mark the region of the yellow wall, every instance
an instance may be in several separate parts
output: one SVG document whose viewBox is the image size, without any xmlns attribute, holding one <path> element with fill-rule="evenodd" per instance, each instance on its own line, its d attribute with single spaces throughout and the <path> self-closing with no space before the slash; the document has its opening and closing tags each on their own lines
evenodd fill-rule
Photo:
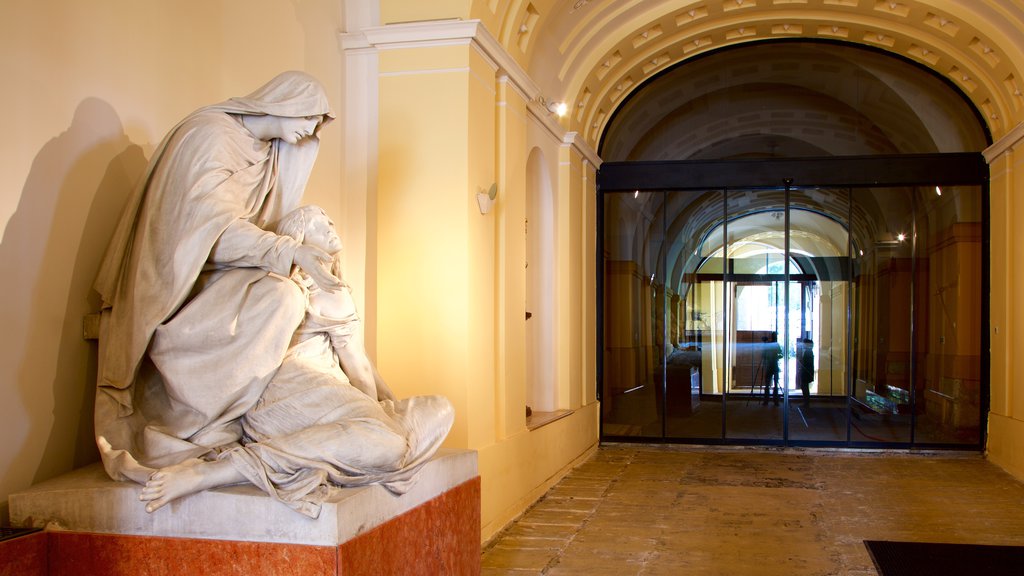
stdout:
<svg viewBox="0 0 1024 576">
<path fill-rule="evenodd" d="M 375 268 L 378 304 L 375 346 L 378 366 L 400 396 L 419 393 L 442 393 L 454 402 L 457 418 L 445 445 L 479 450 L 482 481 L 482 537 L 487 539 L 520 513 L 573 464 L 596 446 L 598 413 L 593 387 L 583 381 L 595 375 L 583 351 L 594 347 L 594 311 L 581 296 L 594 268 L 584 250 L 594 251 L 593 220 L 593 170 L 582 152 L 565 143 L 563 128 L 539 111 L 521 76 L 514 80 L 498 60 L 515 65 L 478 35 L 486 33 L 459 23 L 421 23 L 368 31 L 365 38 L 379 51 L 379 111 L 377 201 Z M 556 391 L 559 409 L 572 411 L 568 416 L 532 430 L 527 427 L 526 315 L 526 167 L 529 150 L 540 149 L 555 195 L 556 323 Z M 475 197 L 494 183 L 498 190 L 494 208 L 482 215 Z"/>
<path fill-rule="evenodd" d="M 335 32 L 342 27 L 340 3 L 332 0 L 281 2 L 274 0 L 185 0 L 181 2 L 104 0 L 16 0 L 0 4 L 0 65 L 5 87 L 0 96 L 5 137 L 0 143 L 0 231 L 0 272 L 6 283 L 0 303 L 0 419 L 4 440 L 0 445 L 0 523 L 7 519 L 7 495 L 96 459 L 92 430 L 92 394 L 95 371 L 95 347 L 82 338 L 82 316 L 99 308 L 91 287 L 99 262 L 127 194 L 159 140 L 174 123 L 197 107 L 249 92 L 283 70 L 301 68 L 324 82 L 335 109 L 341 109 L 341 58 Z M 340 216 L 341 122 L 327 128 L 306 199 L 323 205 L 333 215 Z"/>
<path fill-rule="evenodd" d="M 525 194 L 527 157 L 526 134 L 528 119 L 527 102 L 508 77 L 498 77 L 495 114 L 497 129 L 495 146 L 498 199 L 493 213 L 496 224 L 496 236 L 495 240 L 498 307 L 496 311 L 499 329 L 496 374 L 496 412 L 498 416 L 494 440 L 525 432 L 526 428 L 525 419 L 527 364 L 525 309 L 527 291 L 524 264 L 527 258 L 525 223 L 527 211 Z"/>
<path fill-rule="evenodd" d="M 381 373 L 396 385 L 399 396 L 428 391 L 445 394 L 454 404 L 457 416 L 448 441 L 450 445 L 466 446 L 470 419 L 489 416 L 468 411 L 469 366 L 477 360 L 474 335 L 488 333 L 489 315 L 466 306 L 478 290 L 471 290 L 472 258 L 469 244 L 471 205 L 466 183 L 469 169 L 469 88 L 471 81 L 465 47 L 441 46 L 421 51 L 391 50 L 381 54 L 379 171 L 377 243 L 378 319 L 377 361 Z M 483 353 L 493 353 L 484 345 Z"/>
<path fill-rule="evenodd" d="M 1024 131 L 1016 130 L 1006 138 L 989 149 L 991 198 L 990 213 L 991 280 L 990 307 L 991 390 L 987 450 L 988 458 L 1018 478 L 1024 479 L 1024 369 L 1015 359 L 1024 358 L 1024 343 L 1020 337 L 1024 330 L 1024 305 L 1019 287 L 1024 284 L 1024 234 L 1015 233 L 1024 217 L 1024 204 L 1019 200 L 1024 191 L 1024 155 L 1011 147 L 1020 144 Z"/>
<path fill-rule="evenodd" d="M 488 540 L 523 512 L 575 465 L 586 459 L 597 447 L 596 441 L 599 431 L 599 405 L 593 402 L 565 417 L 530 432 L 525 429 L 498 442 L 479 448 L 479 467 L 481 478 L 482 506 L 482 540 Z"/>
<path fill-rule="evenodd" d="M 381 22 L 387 24 L 429 20 L 439 18 L 464 18 L 468 17 L 472 0 L 432 0 L 428 1 L 410 0 L 382 0 L 381 5 Z"/>
</svg>

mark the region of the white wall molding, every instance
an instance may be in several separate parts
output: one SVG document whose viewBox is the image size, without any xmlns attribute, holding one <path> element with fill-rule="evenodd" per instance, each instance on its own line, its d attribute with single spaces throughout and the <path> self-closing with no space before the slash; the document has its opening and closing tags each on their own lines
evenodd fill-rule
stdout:
<svg viewBox="0 0 1024 576">
<path fill-rule="evenodd" d="M 1024 139 L 1024 123 L 1020 123 L 1010 130 L 1005 135 L 982 152 L 987 162 L 990 164 L 1005 153 L 1018 146 Z"/>
<path fill-rule="evenodd" d="M 383 50 L 433 46 L 472 44 L 497 69 L 499 74 L 507 75 L 519 91 L 525 94 L 531 100 L 539 98 L 541 94 L 540 90 L 526 72 L 504 49 L 479 20 L 450 19 L 390 24 L 365 28 L 356 33 L 341 33 L 340 42 L 343 50 L 359 50 L 372 49 Z"/>
<path fill-rule="evenodd" d="M 566 132 L 563 138 L 563 142 L 567 145 L 574 147 L 583 157 L 583 158 L 597 169 L 601 166 L 602 160 L 598 155 L 597 151 L 593 149 L 578 132 Z"/>
<path fill-rule="evenodd" d="M 547 108 L 545 99 L 538 86 L 529 75 L 484 26 L 480 20 L 446 19 L 399 23 L 368 27 L 354 33 L 340 33 L 339 40 L 340 49 L 349 52 L 358 52 L 452 45 L 472 45 L 495 69 L 497 77 L 509 83 L 528 102 L 527 111 L 556 140 L 565 145 L 572 146 L 595 167 L 600 167 L 601 160 L 595 151 L 579 133 L 567 131 Z"/>
</svg>

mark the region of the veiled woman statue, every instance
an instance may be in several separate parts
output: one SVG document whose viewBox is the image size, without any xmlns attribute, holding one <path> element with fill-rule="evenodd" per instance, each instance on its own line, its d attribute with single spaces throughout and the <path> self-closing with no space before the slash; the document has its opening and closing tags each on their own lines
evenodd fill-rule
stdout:
<svg viewBox="0 0 1024 576">
<path fill-rule="evenodd" d="M 377 408 L 362 407 L 389 420 L 390 430 L 404 438 L 406 450 L 387 449 L 392 461 L 372 467 L 331 445 L 322 449 L 308 440 L 328 438 L 323 428 L 309 434 L 311 420 L 301 417 L 275 431 L 281 438 L 244 436 L 242 419 L 255 407 L 291 352 L 293 336 L 306 317 L 311 286 L 331 294 L 345 287 L 327 267 L 334 257 L 320 248 L 272 231 L 278 220 L 298 206 L 317 153 L 320 131 L 333 117 L 323 87 L 306 73 L 285 72 L 251 94 L 197 110 L 173 128 L 156 149 L 141 182 L 125 210 L 102 265 L 95 287 L 104 301 L 96 409 L 96 432 L 106 472 L 114 479 L 145 483 L 140 497 L 150 512 L 181 496 L 220 485 L 250 481 L 307 515 L 316 516 L 328 484 L 347 485 L 381 481 L 394 491 L 402 491 L 414 471 L 439 446 L 451 424 L 451 406 L 443 399 L 419 404 L 442 412 L 424 425 L 439 429 L 419 436 L 409 431 L 423 410 L 405 416 L 359 392 Z M 289 378 L 303 383 L 329 379 L 334 386 L 351 386 L 340 372 L 306 364 Z M 362 435 L 358 449 L 373 455 L 373 435 Z M 339 407 L 334 431 L 349 430 L 343 407 Z M 291 277 L 296 268 L 309 280 L 302 286 Z M 333 471 L 323 469 L 322 460 L 329 460 Z M 335 402 L 352 397 L 336 393 Z"/>
</svg>

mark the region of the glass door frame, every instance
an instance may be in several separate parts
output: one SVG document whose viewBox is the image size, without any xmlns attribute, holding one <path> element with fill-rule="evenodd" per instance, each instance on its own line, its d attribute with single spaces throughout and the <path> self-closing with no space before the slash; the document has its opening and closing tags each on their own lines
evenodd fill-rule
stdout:
<svg viewBox="0 0 1024 576">
<path fill-rule="evenodd" d="M 612 162 L 602 164 L 597 174 L 597 311 L 597 326 L 604 326 L 604 194 L 627 192 L 676 192 L 706 190 L 722 191 L 724 201 L 730 190 L 752 190 L 761 189 L 786 190 L 786 254 L 789 255 L 789 190 L 830 187 L 873 188 L 932 185 L 941 186 L 969 185 L 981 187 L 982 234 L 981 251 L 982 294 L 988 293 L 990 264 L 988 164 L 980 153 L 913 155 L 705 161 Z M 846 442 L 795 440 L 790 437 L 787 418 L 783 418 L 783 437 L 781 441 L 739 441 L 725 437 L 725 410 L 721 438 L 670 438 L 665 434 L 664 412 L 661 416 L 663 432 L 661 438 L 608 436 L 604 434 L 603 414 L 600 425 L 602 441 L 628 441 L 718 444 L 768 444 L 777 445 L 905 448 L 918 447 L 959 449 L 984 447 L 990 397 L 989 356 L 989 305 L 986 297 L 981 299 L 980 408 L 980 429 L 978 445 L 964 444 L 928 444 L 915 442 L 912 428 L 909 442 L 853 442 L 848 432 Z M 602 400 L 604 389 L 604 329 L 597 332 L 596 368 L 598 401 Z M 847 367 L 855 362 L 854 351 L 848 338 Z M 854 322 L 848 305 L 846 330 L 852 332 Z M 847 370 L 847 395 L 852 388 L 853 371 Z M 851 424 L 848 406 L 847 427 Z"/>
</svg>

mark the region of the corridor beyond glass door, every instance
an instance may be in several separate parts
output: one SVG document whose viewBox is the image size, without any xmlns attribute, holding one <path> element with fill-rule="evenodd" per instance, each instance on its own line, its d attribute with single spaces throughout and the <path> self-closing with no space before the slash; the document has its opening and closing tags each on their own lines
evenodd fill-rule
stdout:
<svg viewBox="0 0 1024 576">
<path fill-rule="evenodd" d="M 791 294 L 787 328 L 787 355 L 789 404 L 788 437 L 793 440 L 834 442 L 847 440 L 849 415 L 847 363 L 850 331 L 847 314 L 849 304 L 851 268 L 849 223 L 850 195 L 846 189 L 790 190 L 788 210 L 789 220 L 788 270 Z"/>
<path fill-rule="evenodd" d="M 727 193 L 726 212 L 722 226 L 725 241 L 718 250 L 726 260 L 723 277 L 728 319 L 727 348 L 728 384 L 725 388 L 725 438 L 750 442 L 784 440 L 784 416 L 787 394 L 787 373 L 785 359 L 785 328 L 788 291 L 785 272 L 786 221 L 785 214 L 786 190 L 732 190 Z"/>
<path fill-rule="evenodd" d="M 608 193 L 603 195 L 603 256 L 602 436 L 606 439 L 658 439 L 682 442 L 788 445 L 900 446 L 915 445 L 954 446 L 980 442 L 981 386 L 980 280 L 982 199 L 979 187 L 915 187 L 877 188 L 787 188 Z"/>
</svg>

